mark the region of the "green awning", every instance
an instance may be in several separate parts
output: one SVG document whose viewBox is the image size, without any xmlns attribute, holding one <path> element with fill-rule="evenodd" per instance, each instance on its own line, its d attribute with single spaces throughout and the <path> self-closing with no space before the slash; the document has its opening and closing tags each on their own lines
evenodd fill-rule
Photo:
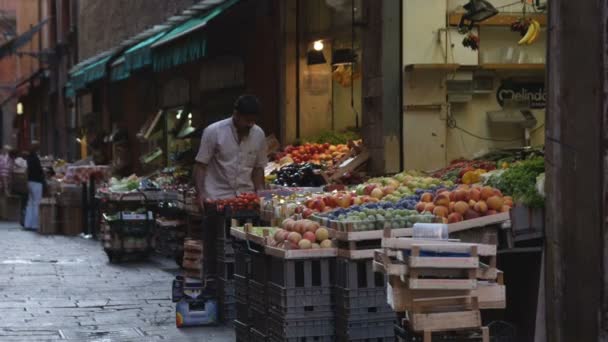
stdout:
<svg viewBox="0 0 608 342">
<path fill-rule="evenodd" d="M 127 71 L 130 72 L 134 70 L 140 69 L 149 65 L 152 64 L 151 46 L 168 32 L 164 31 L 148 38 L 144 40 L 125 51 L 124 55 L 125 61 L 124 65 Z"/>
<path fill-rule="evenodd" d="M 207 52 L 207 42 L 205 34 L 198 31 L 229 8 L 239 2 L 239 0 L 227 0 L 217 6 L 201 17 L 191 19 L 177 26 L 168 32 L 167 34 L 152 45 L 152 58 L 154 70 L 159 71 L 197 60 L 205 56 Z"/>
<path fill-rule="evenodd" d="M 126 79 L 130 76 L 130 74 L 129 70 L 127 70 L 124 57 L 121 57 L 112 64 L 110 72 L 110 80 L 113 81 L 118 81 Z"/>
<path fill-rule="evenodd" d="M 106 64 L 110 59 L 112 55 L 109 55 L 83 67 L 83 68 L 71 75 L 71 79 L 74 89 L 77 90 L 84 88 L 87 84 L 95 81 L 100 79 L 104 77 L 106 73 Z"/>
</svg>

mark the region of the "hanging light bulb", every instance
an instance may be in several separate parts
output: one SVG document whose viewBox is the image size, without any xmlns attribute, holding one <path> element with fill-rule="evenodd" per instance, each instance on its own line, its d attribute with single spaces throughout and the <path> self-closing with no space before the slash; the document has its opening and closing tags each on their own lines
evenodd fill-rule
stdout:
<svg viewBox="0 0 608 342">
<path fill-rule="evenodd" d="M 23 104 L 20 101 L 18 104 L 17 102 L 17 107 L 16 109 L 17 115 L 22 115 L 24 112 Z"/>
<path fill-rule="evenodd" d="M 192 113 L 189 113 L 188 115 L 188 119 L 192 119 Z"/>
<path fill-rule="evenodd" d="M 178 113 L 176 115 L 176 119 L 179 119 L 177 120 L 181 119 L 182 110 L 178 110 Z"/>
<path fill-rule="evenodd" d="M 322 40 L 318 40 L 314 42 L 313 45 L 314 50 L 318 51 L 322 51 L 324 47 Z"/>
</svg>

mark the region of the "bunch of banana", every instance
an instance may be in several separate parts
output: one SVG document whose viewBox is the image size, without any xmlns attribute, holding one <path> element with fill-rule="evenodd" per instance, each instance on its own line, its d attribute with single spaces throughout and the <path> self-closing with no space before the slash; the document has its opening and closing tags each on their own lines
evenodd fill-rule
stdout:
<svg viewBox="0 0 608 342">
<path fill-rule="evenodd" d="M 531 19 L 528 28 L 524 36 L 520 39 L 518 43 L 519 45 L 523 45 L 525 44 L 529 45 L 533 43 L 537 40 L 541 30 L 540 24 L 537 20 Z"/>
</svg>

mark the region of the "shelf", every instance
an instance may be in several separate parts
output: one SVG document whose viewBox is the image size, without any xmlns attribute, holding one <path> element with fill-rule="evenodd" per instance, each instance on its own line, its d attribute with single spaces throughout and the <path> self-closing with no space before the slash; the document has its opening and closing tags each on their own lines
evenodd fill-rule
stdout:
<svg viewBox="0 0 608 342">
<path fill-rule="evenodd" d="M 514 22 L 523 17 L 523 13 L 521 14 L 499 14 L 484 21 L 480 23 L 476 23 L 476 26 L 487 26 L 502 27 L 500 26 L 508 27 Z M 546 14 L 526 14 L 527 19 L 528 18 L 537 20 L 541 26 L 547 26 L 547 18 Z M 453 13 L 448 15 L 448 21 L 450 26 L 458 26 L 462 17 L 463 13 Z"/>
<path fill-rule="evenodd" d="M 457 64 L 437 63 L 439 64 L 410 64 L 405 66 L 405 70 L 407 71 L 420 70 L 437 70 L 454 71 L 460 68 L 461 65 Z"/>
<path fill-rule="evenodd" d="M 545 71 L 545 64 L 537 64 L 527 63 L 525 64 L 484 64 L 480 65 L 480 68 L 486 70 L 512 70 L 533 71 Z"/>
<path fill-rule="evenodd" d="M 410 71 L 418 70 L 421 71 L 425 70 L 432 71 L 430 70 L 452 72 L 460 69 L 465 70 L 486 70 L 509 71 L 545 71 L 545 64 L 536 64 L 532 63 L 518 64 L 509 64 L 493 63 L 491 64 L 471 65 L 449 64 L 414 64 L 406 65 L 405 70 Z"/>
</svg>

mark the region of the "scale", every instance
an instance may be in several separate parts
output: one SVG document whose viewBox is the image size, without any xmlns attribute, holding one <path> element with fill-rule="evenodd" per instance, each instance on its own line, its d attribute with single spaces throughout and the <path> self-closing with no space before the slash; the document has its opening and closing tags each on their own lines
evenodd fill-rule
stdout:
<svg viewBox="0 0 608 342">
<path fill-rule="evenodd" d="M 505 100 L 502 110 L 494 111 L 488 111 L 487 114 L 489 122 L 494 125 L 507 125 L 512 126 L 514 125 L 522 127 L 524 130 L 525 142 L 526 146 L 530 146 L 530 139 L 531 131 L 537 124 L 537 120 L 531 111 L 529 103 L 524 101 L 518 102 L 511 100 Z"/>
</svg>

